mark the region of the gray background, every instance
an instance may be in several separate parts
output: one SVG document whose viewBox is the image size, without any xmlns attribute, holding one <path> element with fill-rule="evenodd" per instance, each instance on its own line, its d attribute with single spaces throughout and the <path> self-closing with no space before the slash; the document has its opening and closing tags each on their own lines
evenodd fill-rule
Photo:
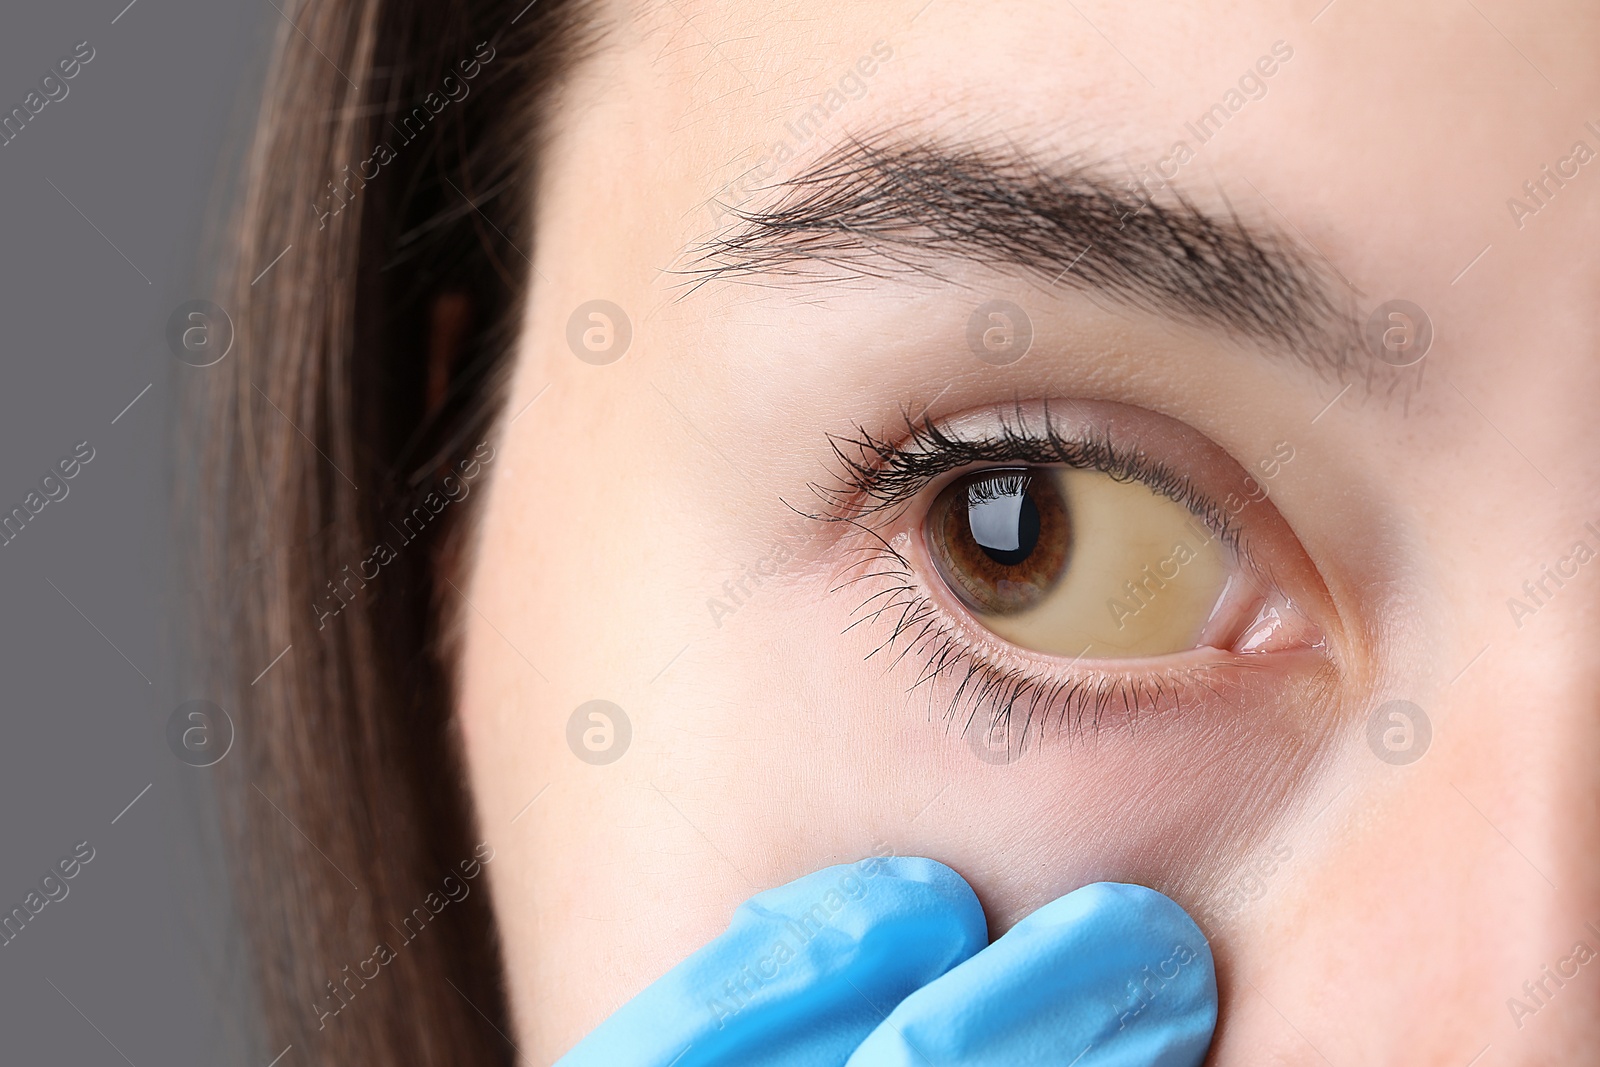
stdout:
<svg viewBox="0 0 1600 1067">
<path fill-rule="evenodd" d="M 253 1048 L 244 1001 L 250 979 L 231 931 L 206 770 L 181 764 L 165 744 L 166 720 L 178 703 L 208 694 L 185 691 L 174 660 L 174 613 L 183 603 L 173 576 L 168 462 L 175 387 L 192 370 L 175 361 L 163 340 L 167 316 L 183 300 L 212 295 L 198 256 L 222 205 L 216 189 L 242 148 L 269 38 L 282 16 L 264 0 L 102 0 L 7 5 L 0 34 L 0 113 L 8 113 L 80 41 L 96 50 L 61 101 L 49 103 L 0 154 L 0 197 L 5 225 L 0 254 L 0 303 L 5 351 L 0 401 L 0 512 L 9 512 L 77 442 L 88 440 L 96 457 L 0 554 L 0 724 L 0 912 L 9 912 L 78 841 L 89 841 L 96 856 L 0 953 L 0 1062 L 36 1064 L 255 1064 L 262 1067 L 279 1051 Z"/>
</svg>

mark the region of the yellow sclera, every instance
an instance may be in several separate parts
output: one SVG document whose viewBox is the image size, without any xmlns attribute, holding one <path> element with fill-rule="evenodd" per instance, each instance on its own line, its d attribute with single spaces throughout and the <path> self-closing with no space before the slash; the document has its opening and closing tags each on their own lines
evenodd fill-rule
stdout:
<svg viewBox="0 0 1600 1067">
<path fill-rule="evenodd" d="M 1153 656 L 1181 652 L 1196 646 L 1234 568 L 1231 554 L 1187 508 L 1137 482 L 1119 482 L 1100 472 L 1067 468 L 1041 468 L 1037 473 L 1057 478 L 1072 524 L 1071 556 L 1061 580 L 1039 604 L 1017 615 L 982 615 L 983 624 L 999 636 L 1025 649 L 1068 657 L 1111 658 Z"/>
</svg>

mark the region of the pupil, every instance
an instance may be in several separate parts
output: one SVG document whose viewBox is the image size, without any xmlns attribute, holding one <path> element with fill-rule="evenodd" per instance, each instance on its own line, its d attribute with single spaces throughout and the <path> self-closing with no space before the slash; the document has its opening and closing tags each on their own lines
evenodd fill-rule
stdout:
<svg viewBox="0 0 1600 1067">
<path fill-rule="evenodd" d="M 1014 475 L 970 486 L 968 494 L 968 524 L 973 539 L 995 563 L 1008 567 L 1015 566 L 1027 560 L 1037 546 L 1041 527 L 1039 510 L 1028 490 L 1028 477 Z"/>
</svg>

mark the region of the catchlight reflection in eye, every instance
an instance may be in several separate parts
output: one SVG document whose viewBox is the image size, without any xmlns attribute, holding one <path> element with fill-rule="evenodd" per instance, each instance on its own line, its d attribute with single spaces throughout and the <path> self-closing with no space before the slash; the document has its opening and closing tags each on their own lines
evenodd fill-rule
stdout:
<svg viewBox="0 0 1600 1067">
<path fill-rule="evenodd" d="M 938 575 L 992 633 L 1027 650 L 1069 657 L 1145 657 L 1185 651 L 1211 641 L 1239 568 L 1231 553 L 1189 509 L 1136 481 L 1119 481 L 1097 471 L 1058 466 L 994 467 L 964 476 L 945 488 L 934 501 L 925 524 L 927 547 Z"/>
</svg>

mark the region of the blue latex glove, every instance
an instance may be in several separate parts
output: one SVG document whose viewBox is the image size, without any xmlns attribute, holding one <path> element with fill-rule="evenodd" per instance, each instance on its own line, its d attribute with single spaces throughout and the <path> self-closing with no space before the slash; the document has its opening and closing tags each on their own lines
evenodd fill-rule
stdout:
<svg viewBox="0 0 1600 1067">
<path fill-rule="evenodd" d="M 1035 1064 L 1080 1067 L 1199 1067 L 1208 1051 L 1218 1014 L 1212 955 L 1204 935 L 1177 904 L 1154 890 L 1135 885 L 1101 882 L 1080 888 L 1031 913 L 989 947 L 904 999 L 849 1059 L 846 1067 L 1024 1067 Z"/>
<path fill-rule="evenodd" d="M 987 946 L 986 921 L 972 889 L 954 871 L 931 860 L 895 857 L 832 867 L 753 897 L 737 910 L 728 930 L 629 1002 L 559 1061 L 558 1067 L 808 1067 L 987 1064 L 1093 1067 L 1196 1067 L 1205 1055 L 1217 1014 L 1211 955 L 1202 935 L 1178 906 L 1152 889 L 1107 883 L 1088 886 L 1039 909 L 994 944 Z"/>
<path fill-rule="evenodd" d="M 892 1006 L 983 948 L 988 942 L 985 916 L 971 888 L 954 871 L 934 861 L 915 858 L 873 858 L 854 864 L 831 867 L 755 896 L 737 908 L 728 930 L 627 1003 L 558 1062 L 560 1067 L 839 1067 L 884 1018 L 878 1005 Z"/>
</svg>

